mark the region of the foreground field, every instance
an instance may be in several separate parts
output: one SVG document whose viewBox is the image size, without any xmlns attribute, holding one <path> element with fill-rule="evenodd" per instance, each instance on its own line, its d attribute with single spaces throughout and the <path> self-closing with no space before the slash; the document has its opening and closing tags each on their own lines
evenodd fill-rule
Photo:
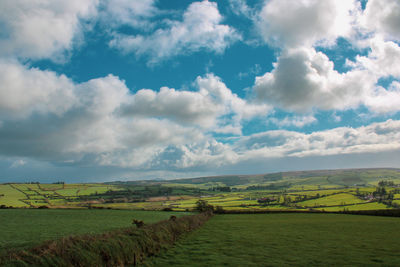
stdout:
<svg viewBox="0 0 400 267">
<path fill-rule="evenodd" d="M 400 227 L 399 218 L 330 214 L 266 214 L 248 215 L 242 214 L 240 215 L 217 215 L 209 221 L 199 230 L 191 234 L 181 241 L 172 249 L 146 262 L 145 266 L 269 266 L 298 265 L 302 266 L 319 265 L 329 266 L 348 265 L 375 265 L 400 266 L 400 258 L 398 251 L 400 244 Z"/>
<path fill-rule="evenodd" d="M 56 239 L 64 236 L 91 233 L 99 233 L 109 230 L 131 226 L 133 218 L 142 220 L 146 223 L 153 223 L 161 220 L 168 219 L 171 214 L 167 212 L 147 211 L 102 210 L 51 210 L 29 209 L 11 209 L 9 210 L 0 210 L 0 251 L 7 249 L 16 249 L 30 247 L 46 240 Z M 185 213 L 179 213 L 178 216 L 185 215 Z"/>
</svg>

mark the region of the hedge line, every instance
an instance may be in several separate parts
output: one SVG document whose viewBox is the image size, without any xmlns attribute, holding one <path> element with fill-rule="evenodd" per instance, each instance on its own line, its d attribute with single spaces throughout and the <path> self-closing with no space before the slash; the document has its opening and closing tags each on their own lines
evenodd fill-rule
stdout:
<svg viewBox="0 0 400 267">
<path fill-rule="evenodd" d="M 211 212 L 198 214 L 180 217 L 171 216 L 171 219 L 138 228 L 132 227 L 125 229 L 116 230 L 101 234 L 95 235 L 72 236 L 52 241 L 48 241 L 39 246 L 26 250 L 10 253 L 6 258 L 0 259 L 0 266 L 109 266 L 130 266 L 139 264 L 147 257 L 157 254 L 162 250 L 169 247 L 182 235 L 198 228 L 212 216 Z"/>
<path fill-rule="evenodd" d="M 400 209 L 373 210 L 348 211 L 334 211 L 312 210 L 225 210 L 215 210 L 214 213 L 219 214 L 257 214 L 280 213 L 319 213 L 342 214 L 347 214 L 362 215 L 377 216 L 400 217 Z"/>
</svg>

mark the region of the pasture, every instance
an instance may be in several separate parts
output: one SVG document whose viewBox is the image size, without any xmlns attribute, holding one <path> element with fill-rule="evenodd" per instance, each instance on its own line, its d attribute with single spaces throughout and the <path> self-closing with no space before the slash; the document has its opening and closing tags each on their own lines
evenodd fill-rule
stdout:
<svg viewBox="0 0 400 267">
<path fill-rule="evenodd" d="M 344 266 L 368 266 L 373 265 L 400 266 L 400 256 L 397 251 L 400 246 L 400 227 L 399 218 L 335 214 L 241 214 L 239 215 L 217 215 L 207 222 L 203 227 L 180 241 L 171 249 L 145 262 L 144 266 L 286 266 L 290 265 L 303 266 Z"/>
<path fill-rule="evenodd" d="M 110 230 L 132 226 L 132 219 L 142 220 L 146 223 L 152 223 L 169 218 L 173 214 L 168 212 L 146 211 L 112 210 L 77 209 L 73 210 L 63 209 L 6 209 L 0 211 L 0 250 L 25 248 L 33 246 L 47 240 L 55 239 L 70 235 L 90 234 L 99 233 Z M 188 213 L 174 213 L 174 215 L 181 216 Z"/>
<path fill-rule="evenodd" d="M 52 208 L 73 208 L 94 207 L 142 210 L 164 210 L 188 211 L 195 208 L 196 202 L 200 199 L 204 200 L 215 207 L 219 206 L 226 210 L 283 209 L 323 209 L 333 211 L 361 209 L 388 209 L 400 207 L 400 170 L 394 169 L 355 169 L 351 170 L 335 170 L 292 172 L 256 175 L 240 175 L 205 177 L 164 181 L 135 181 L 123 182 L 83 184 L 66 184 L 62 182 L 55 184 L 41 184 L 37 183 L 21 184 L 0 184 L 0 206 L 6 207 L 33 208 L 44 206 Z"/>
<path fill-rule="evenodd" d="M 0 184 L 0 205 L 3 205 L 15 207 L 36 207 L 43 206 L 70 207 L 68 208 L 79 206 L 79 197 L 104 193 L 110 190 L 117 191 L 122 189 L 117 186 L 101 184 L 35 184 L 37 183 L 29 184 L 13 184 Z"/>
</svg>

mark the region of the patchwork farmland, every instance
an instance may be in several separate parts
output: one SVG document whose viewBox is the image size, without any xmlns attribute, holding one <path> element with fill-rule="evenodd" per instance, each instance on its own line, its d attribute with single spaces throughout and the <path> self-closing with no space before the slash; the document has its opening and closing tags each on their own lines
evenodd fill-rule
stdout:
<svg viewBox="0 0 400 267">
<path fill-rule="evenodd" d="M 184 266 L 193 265 L 206 266 L 212 263 L 219 265 L 236 264 L 241 266 L 346 264 L 365 265 L 400 265 L 400 259 L 395 251 L 399 246 L 397 218 L 364 216 L 340 214 L 325 214 L 329 212 L 351 213 L 357 212 L 378 215 L 398 216 L 400 200 L 400 171 L 396 169 L 356 169 L 266 174 L 260 175 L 207 177 L 162 181 L 142 181 L 87 184 L 71 184 L 9 183 L 0 185 L 0 261 L 17 263 L 21 258 L 26 265 L 54 266 L 55 262 L 66 264 L 74 258 L 61 257 L 64 243 L 80 251 L 79 260 L 92 264 L 108 265 L 143 264 L 147 266 Z M 207 222 L 203 217 L 198 224 L 196 215 L 181 220 L 183 232 L 174 223 L 177 218 L 200 211 L 211 211 L 217 213 Z M 129 251 L 120 252 L 121 239 L 131 243 L 137 255 L 129 259 Z M 54 256 L 36 262 L 38 252 L 54 250 Z M 150 235 L 153 223 L 159 222 L 156 235 Z M 98 249 L 107 254 L 107 258 L 98 258 Z M 132 222 L 137 222 L 137 226 L 145 225 L 143 229 L 132 226 Z M 171 249 L 167 250 L 179 237 L 180 241 Z M 189 233 L 204 223 L 203 227 L 193 233 Z M 89 242 L 98 242 L 92 247 Z M 105 259 L 108 263 L 101 263 Z"/>
</svg>

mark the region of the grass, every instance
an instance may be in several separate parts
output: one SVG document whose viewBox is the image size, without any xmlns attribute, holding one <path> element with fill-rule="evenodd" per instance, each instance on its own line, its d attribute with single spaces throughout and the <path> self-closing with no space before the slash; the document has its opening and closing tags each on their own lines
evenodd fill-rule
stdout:
<svg viewBox="0 0 400 267">
<path fill-rule="evenodd" d="M 324 197 L 316 199 L 299 202 L 298 204 L 302 206 L 312 207 L 318 205 L 333 206 L 337 206 L 343 204 L 353 204 L 365 202 L 355 196 L 351 194 L 343 193 L 339 194 L 337 194 Z"/>
<path fill-rule="evenodd" d="M 344 188 L 343 185 L 326 184 L 330 178 L 339 179 L 341 177 L 315 176 L 308 177 L 293 173 L 294 177 L 286 176 L 280 182 L 290 182 L 293 186 L 286 189 L 269 189 L 261 188 L 257 190 L 224 192 L 216 191 L 200 191 L 199 187 L 205 189 L 211 186 L 221 186 L 225 183 L 212 181 L 215 177 L 208 182 L 191 184 L 183 183 L 167 183 L 163 185 L 147 185 L 143 182 L 139 184 L 42 184 L 10 184 L 0 185 L 0 205 L 19 207 L 37 207 L 45 205 L 54 208 L 81 208 L 90 205 L 109 208 L 143 210 L 161 210 L 165 208 L 171 208 L 178 211 L 190 210 L 194 208 L 198 199 L 206 200 L 209 204 L 227 209 L 240 209 L 248 207 L 254 209 L 265 209 L 265 207 L 256 200 L 267 197 L 278 200 L 269 203 L 269 208 L 275 209 L 277 205 L 283 205 L 285 200 L 289 199 L 299 207 L 308 208 L 325 207 L 329 210 L 342 210 L 344 205 L 355 205 L 350 208 L 360 207 L 363 211 L 366 207 L 377 208 L 386 208 L 386 206 L 377 207 L 373 205 L 357 205 L 369 203 L 367 201 L 356 197 L 356 187 Z M 264 179 L 262 175 L 243 179 L 243 182 L 253 182 L 247 184 L 243 184 L 244 188 L 250 185 L 258 186 L 277 182 Z M 388 177 L 395 174 L 389 171 L 382 171 L 380 176 L 377 171 L 369 171 L 364 174 L 365 181 L 373 181 L 380 177 Z M 362 194 L 375 192 L 376 187 L 361 187 L 357 190 Z M 298 202 L 298 197 L 315 197 L 318 193 L 321 198 Z M 353 182 L 353 171 L 341 178 Z M 279 209 L 295 209 L 294 204 L 286 202 L 286 206 Z M 232 177 L 220 179 L 233 183 Z M 257 178 L 261 183 L 253 183 Z M 160 190 L 167 187 L 172 190 Z M 193 188 L 192 191 L 181 188 Z M 399 198 L 400 194 L 396 194 L 394 198 Z M 115 194 L 105 193 L 110 190 Z M 387 188 L 388 192 L 395 188 Z M 126 194 L 127 190 L 133 195 Z M 185 181 L 190 183 L 193 179 Z M 242 179 L 238 175 L 236 179 Z M 337 188 L 328 188 L 332 186 Z M 394 203 L 398 203 L 397 199 Z"/>
<path fill-rule="evenodd" d="M 248 215 L 243 214 L 239 215 L 216 215 L 200 229 L 181 241 L 172 249 L 145 262 L 145 266 L 286 266 L 290 265 L 303 266 L 310 266 L 371 265 L 400 266 L 400 258 L 398 251 L 400 244 L 400 227 L 399 218 L 366 216 L 334 214 L 266 214 Z"/>
<path fill-rule="evenodd" d="M 142 220 L 146 223 L 152 223 L 169 218 L 172 213 L 165 212 L 143 211 L 107 210 L 51 210 L 29 209 L 10 209 L 6 210 L 0 210 L 0 250 L 30 247 L 43 241 L 59 238 L 66 235 L 89 234 L 97 233 L 118 228 L 131 226 L 132 218 Z M 186 213 L 178 213 L 179 217 Z"/>
<path fill-rule="evenodd" d="M 17 207 L 21 207 L 28 206 L 19 199 L 25 199 L 25 195 L 19 191 L 13 188 L 9 185 L 0 185 L 0 195 L 4 195 L 5 196 L 0 197 L 0 205 L 3 205 Z"/>
<path fill-rule="evenodd" d="M 386 204 L 376 202 L 372 202 L 370 203 L 359 204 L 353 205 L 332 207 L 328 207 L 318 208 L 318 210 L 333 211 L 343 211 L 344 207 L 347 210 L 352 211 L 356 211 L 361 210 L 359 211 L 368 210 L 377 210 L 388 209 Z"/>
<path fill-rule="evenodd" d="M 105 232 L 100 234 L 71 236 L 47 242 L 33 248 L 14 252 L 0 257 L 0 266 L 66 266 L 135 266 L 147 257 L 154 255 L 174 244 L 180 237 L 198 228 L 206 222 L 212 215 L 208 213 L 202 213 L 189 216 L 175 217 L 152 224 L 144 225 L 139 228 L 134 226 Z"/>
<path fill-rule="evenodd" d="M 0 184 L 0 205 L 3 205 L 17 207 L 23 207 L 47 205 L 64 206 L 62 205 L 72 206 L 76 206 L 80 203 L 67 203 L 67 199 L 76 198 L 80 196 L 87 196 L 93 194 L 99 193 L 99 194 L 107 192 L 109 190 L 117 191 L 122 189 L 118 186 L 98 184 L 70 184 L 66 185 L 58 184 Z"/>
</svg>

